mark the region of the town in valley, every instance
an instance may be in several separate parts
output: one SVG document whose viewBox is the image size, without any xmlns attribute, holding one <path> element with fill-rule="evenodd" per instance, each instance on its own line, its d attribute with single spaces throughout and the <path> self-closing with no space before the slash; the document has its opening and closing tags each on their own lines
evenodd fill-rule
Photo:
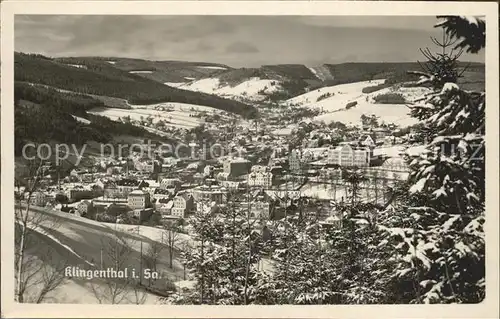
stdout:
<svg viewBox="0 0 500 319">
<path fill-rule="evenodd" d="M 431 303 L 480 302 L 484 296 L 484 158 L 484 55 L 481 44 L 467 42 L 460 50 L 448 29 L 467 22 L 472 34 L 485 25 L 480 18 L 446 17 L 440 26 L 434 16 L 420 19 L 429 25 L 424 38 L 408 62 L 336 62 L 293 64 L 272 63 L 249 67 L 231 66 L 231 61 L 186 62 L 155 58 L 129 58 L 112 56 L 109 50 L 95 57 L 73 42 L 79 56 L 37 51 L 21 40 L 15 54 L 15 166 L 16 254 L 16 301 L 25 302 L 140 304 L 293 304 Z M 21 38 L 31 25 L 45 25 L 50 17 L 20 18 L 15 23 Z M 238 57 L 257 52 L 240 41 L 226 47 Z M 79 276 L 76 268 L 83 274 L 127 273 L 135 276 Z M 453 95 L 470 94 L 467 103 L 454 99 Z M 53 26 L 73 19 L 65 16 L 49 25 Z M 439 254 L 446 255 L 451 264 L 444 265 Z M 217 30 L 206 17 L 206 28 Z M 144 24 L 161 21 L 145 17 Z M 453 267 L 454 277 L 444 276 Z M 296 23 L 283 18 L 280 23 Z"/>
</svg>

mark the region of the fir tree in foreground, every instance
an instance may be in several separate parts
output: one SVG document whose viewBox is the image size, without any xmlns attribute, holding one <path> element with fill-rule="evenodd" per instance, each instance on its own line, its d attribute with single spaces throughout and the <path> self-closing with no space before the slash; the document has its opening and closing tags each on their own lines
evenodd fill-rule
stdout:
<svg viewBox="0 0 500 319">
<path fill-rule="evenodd" d="M 194 290 L 170 297 L 170 302 L 177 304 L 223 304 L 230 305 L 255 303 L 255 291 L 256 283 L 261 276 L 258 272 L 258 261 L 260 257 L 261 243 L 260 233 L 256 231 L 254 221 L 251 221 L 245 211 L 239 211 L 231 208 L 213 213 L 210 209 L 195 214 L 188 222 L 194 227 L 196 244 L 184 252 L 184 259 L 189 270 L 194 276 L 196 283 Z"/>
<path fill-rule="evenodd" d="M 425 152 L 409 160 L 411 173 L 406 193 L 396 215 L 384 221 L 382 228 L 389 234 L 389 242 L 400 258 L 393 275 L 396 289 L 403 298 L 402 302 L 417 303 L 476 303 L 481 301 L 485 294 L 485 243 L 484 239 L 485 167 L 485 127 L 485 92 L 473 92 L 461 90 L 455 82 L 457 77 L 449 76 L 457 73 L 445 50 L 437 58 L 428 60 L 434 73 L 422 73 L 421 84 L 431 83 L 433 90 L 418 104 L 413 107 L 413 114 L 423 122 L 430 142 Z M 438 25 L 443 27 L 446 35 L 466 37 L 458 42 L 458 46 L 475 53 L 484 47 L 484 22 L 478 19 L 468 19 L 461 17 L 444 17 L 444 21 Z M 477 34 L 483 34 L 482 41 L 478 41 Z"/>
</svg>

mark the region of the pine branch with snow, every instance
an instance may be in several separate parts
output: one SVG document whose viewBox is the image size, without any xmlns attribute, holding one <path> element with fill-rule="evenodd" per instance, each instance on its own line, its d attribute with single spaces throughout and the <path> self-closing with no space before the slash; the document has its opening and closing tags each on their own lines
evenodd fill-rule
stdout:
<svg viewBox="0 0 500 319">
<path fill-rule="evenodd" d="M 382 221 L 380 229 L 386 236 L 386 243 L 395 250 L 398 261 L 392 275 L 393 281 L 408 303 L 479 303 L 484 297 L 485 252 L 484 245 L 485 160 L 485 93 L 464 91 L 454 82 L 443 81 L 443 75 L 450 74 L 450 64 L 442 63 L 438 72 L 425 75 L 434 86 L 434 91 L 412 107 L 412 114 L 421 120 L 429 143 L 425 152 L 409 159 L 410 175 L 408 183 L 403 186 L 407 192 L 402 198 L 401 204 L 392 216 Z M 466 20 L 462 17 L 445 17 L 445 22 L 440 25 L 450 37 L 467 37 L 457 45 L 461 47 L 471 46 L 468 51 L 474 52 L 483 47 L 474 37 L 482 24 L 477 20 L 474 27 L 470 27 L 472 20 Z"/>
<path fill-rule="evenodd" d="M 443 19 L 435 27 L 443 27 L 448 35 L 459 40 L 456 44 L 456 48 L 465 48 L 468 53 L 476 53 L 485 47 L 486 29 L 486 25 L 485 21 L 482 17 L 464 16 L 438 16 L 438 18 Z"/>
</svg>

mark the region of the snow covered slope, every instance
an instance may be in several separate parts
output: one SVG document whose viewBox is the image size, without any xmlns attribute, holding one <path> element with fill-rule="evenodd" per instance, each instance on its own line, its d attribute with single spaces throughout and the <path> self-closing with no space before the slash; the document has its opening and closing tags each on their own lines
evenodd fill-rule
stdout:
<svg viewBox="0 0 500 319">
<path fill-rule="evenodd" d="M 92 123 L 88 120 L 84 118 L 73 115 L 72 116 L 73 118 L 79 122 L 80 122 L 87 125 Z"/>
<path fill-rule="evenodd" d="M 217 70 L 227 70 L 227 68 L 226 67 L 216 66 L 198 66 L 196 67 L 204 69 Z"/>
<path fill-rule="evenodd" d="M 186 82 L 165 82 L 164 84 L 168 86 L 174 87 L 178 87 L 182 86 L 186 84 Z"/>
<path fill-rule="evenodd" d="M 286 101 L 286 105 L 292 105 L 305 107 L 318 108 L 325 112 L 314 119 L 328 122 L 336 121 L 354 125 L 361 125 L 361 115 L 374 115 L 380 118 L 383 122 L 396 124 L 402 126 L 407 126 L 415 124 L 417 120 L 409 115 L 409 108 L 403 104 L 382 104 L 376 103 L 374 99 L 377 95 L 389 93 L 395 93 L 400 94 L 410 103 L 424 94 L 429 89 L 419 87 L 415 88 L 412 87 L 408 88 L 397 86 L 386 88 L 370 93 L 362 93 L 363 88 L 382 84 L 386 80 L 375 80 L 371 81 L 365 81 L 326 87 L 295 97 Z M 346 110 L 346 104 L 356 101 L 356 105 Z"/>
<path fill-rule="evenodd" d="M 261 102 L 265 100 L 278 101 L 282 101 L 294 96 L 304 93 L 313 88 L 323 86 L 322 78 L 315 74 L 316 69 L 310 68 L 300 64 L 280 64 L 276 65 L 263 65 L 257 68 L 246 68 L 230 69 L 224 70 L 224 66 L 208 66 L 202 68 L 219 71 L 203 78 L 197 78 L 193 81 L 186 80 L 162 82 L 165 84 L 187 90 L 208 93 L 235 100 L 250 102 Z M 185 81 L 184 85 L 177 84 Z"/>
<path fill-rule="evenodd" d="M 101 255 L 101 248 L 106 248 L 118 238 L 126 243 L 132 249 L 127 257 L 126 268 L 139 270 L 141 266 L 141 251 L 147 251 L 156 242 L 162 242 L 161 229 L 144 226 L 135 226 L 104 223 L 53 210 L 31 206 L 30 209 L 43 215 L 42 221 L 36 231 L 39 235 L 39 246 L 35 247 L 41 254 L 45 246 L 50 246 L 55 252 L 51 260 L 54 264 L 61 262 L 68 266 L 79 267 L 86 270 L 89 264 L 100 264 L 101 257 L 106 263 L 110 257 L 106 253 Z M 89 286 L 91 282 L 98 286 L 103 283 L 97 279 L 91 281 L 87 279 L 72 277 L 66 277 L 63 285 L 49 296 L 60 303 L 98 303 Z M 158 257 L 157 270 L 164 277 L 175 281 L 183 277 L 183 268 L 180 258 L 179 249 L 183 247 L 184 243 L 191 244 L 192 240 L 190 236 L 183 234 L 178 234 L 177 248 L 174 252 L 173 259 L 173 270 L 169 266 L 169 258 L 166 252 Z M 156 304 L 157 297 L 147 293 L 147 304 Z M 135 303 L 129 300 L 125 300 L 121 303 Z M 55 222 L 59 227 L 53 227 Z"/>
<path fill-rule="evenodd" d="M 239 100 L 247 100 L 259 102 L 266 99 L 268 95 L 283 90 L 280 81 L 274 80 L 262 79 L 258 77 L 253 77 L 233 86 L 228 84 L 221 83 L 220 79 L 216 78 L 207 78 L 192 82 L 186 83 L 182 85 L 177 85 L 178 88 L 187 90 L 213 94 L 223 97 Z"/>
<path fill-rule="evenodd" d="M 129 73 L 134 74 L 151 74 L 154 72 L 150 70 L 137 70 L 135 71 L 129 71 Z"/>
<path fill-rule="evenodd" d="M 153 126 L 161 121 L 168 127 L 190 129 L 200 125 L 204 122 L 201 118 L 192 116 L 197 112 L 220 113 L 220 111 L 214 108 L 192 104 L 178 103 L 158 103 L 160 104 L 142 105 L 130 105 L 132 109 L 100 108 L 91 109 L 88 113 L 104 116 L 116 121 L 129 116 L 132 121 L 150 122 L 150 121 Z"/>
<path fill-rule="evenodd" d="M 290 105 L 322 107 L 330 108 L 327 106 L 343 104 L 343 108 L 349 102 L 357 99 L 363 96 L 362 89 L 368 86 L 372 86 L 381 84 L 386 80 L 376 80 L 372 81 L 367 81 L 344 84 L 321 88 L 298 96 L 290 99 L 286 101 L 286 104 Z M 321 100 L 321 97 L 326 95 L 331 93 L 331 96 Z"/>
<path fill-rule="evenodd" d="M 322 65 L 318 66 L 308 67 L 311 72 L 319 79 L 323 81 L 328 80 L 333 80 L 334 78 L 330 71 L 326 66 Z"/>
</svg>

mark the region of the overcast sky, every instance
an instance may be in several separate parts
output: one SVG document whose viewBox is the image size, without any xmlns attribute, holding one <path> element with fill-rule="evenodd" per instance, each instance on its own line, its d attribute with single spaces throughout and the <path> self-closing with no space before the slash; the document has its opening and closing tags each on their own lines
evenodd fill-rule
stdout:
<svg viewBox="0 0 500 319">
<path fill-rule="evenodd" d="M 418 48 L 428 46 L 435 49 L 428 36 L 441 36 L 441 30 L 432 27 L 437 21 L 436 17 L 346 16 L 168 16 L 91 16 L 61 15 L 55 16 L 25 15 L 15 17 L 15 51 L 38 53 L 50 56 L 107 56 L 140 58 L 158 60 L 175 60 L 217 62 L 236 67 L 248 67 L 280 63 L 298 63 L 310 66 L 326 63 L 359 62 L 396 62 L 422 60 Z M 479 55 L 463 55 L 462 60 L 484 62 L 484 51 Z"/>
</svg>

